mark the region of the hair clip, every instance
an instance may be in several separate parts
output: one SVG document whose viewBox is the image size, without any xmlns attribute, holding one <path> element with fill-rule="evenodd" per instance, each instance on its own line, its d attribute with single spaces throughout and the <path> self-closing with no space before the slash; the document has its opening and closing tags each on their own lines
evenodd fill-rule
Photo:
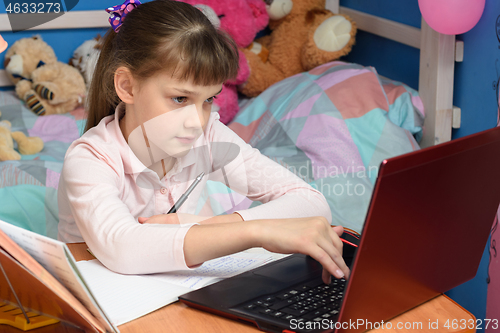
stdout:
<svg viewBox="0 0 500 333">
<path fill-rule="evenodd" d="M 108 20 L 117 34 L 127 14 L 142 3 L 138 0 L 127 0 L 121 5 L 117 5 L 106 9 L 106 12 L 111 14 Z"/>
</svg>

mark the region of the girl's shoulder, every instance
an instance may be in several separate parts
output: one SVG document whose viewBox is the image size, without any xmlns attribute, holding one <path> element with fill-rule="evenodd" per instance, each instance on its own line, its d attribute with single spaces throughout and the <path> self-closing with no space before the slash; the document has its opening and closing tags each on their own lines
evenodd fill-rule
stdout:
<svg viewBox="0 0 500 333">
<path fill-rule="evenodd" d="M 65 161 L 69 158 L 77 158 L 81 157 L 86 159 L 90 156 L 94 156 L 96 159 L 110 161 L 119 160 L 122 141 L 127 145 L 119 128 L 114 120 L 114 116 L 109 116 L 102 119 L 97 126 L 90 129 L 71 144 L 66 153 Z"/>
</svg>

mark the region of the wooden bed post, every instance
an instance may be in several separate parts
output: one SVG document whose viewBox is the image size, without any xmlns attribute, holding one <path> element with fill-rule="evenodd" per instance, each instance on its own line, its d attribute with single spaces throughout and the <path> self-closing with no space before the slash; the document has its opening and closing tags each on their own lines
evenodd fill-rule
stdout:
<svg viewBox="0 0 500 333">
<path fill-rule="evenodd" d="M 424 124 L 424 135 L 420 145 L 422 148 L 445 142 L 451 140 L 453 100 L 454 71 L 455 61 L 455 35 L 447 35 L 441 34 L 435 31 L 422 19 L 420 57 L 419 92 L 425 108 L 426 116 Z"/>
</svg>

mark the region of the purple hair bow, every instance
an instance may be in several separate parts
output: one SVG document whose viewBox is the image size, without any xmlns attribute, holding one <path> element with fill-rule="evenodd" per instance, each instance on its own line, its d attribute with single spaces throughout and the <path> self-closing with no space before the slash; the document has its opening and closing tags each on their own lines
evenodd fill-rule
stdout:
<svg viewBox="0 0 500 333">
<path fill-rule="evenodd" d="M 124 20 L 128 13 L 142 3 L 138 0 L 127 0 L 121 5 L 117 5 L 106 9 L 106 12 L 110 13 L 109 22 L 114 30 L 117 34 Z"/>
</svg>

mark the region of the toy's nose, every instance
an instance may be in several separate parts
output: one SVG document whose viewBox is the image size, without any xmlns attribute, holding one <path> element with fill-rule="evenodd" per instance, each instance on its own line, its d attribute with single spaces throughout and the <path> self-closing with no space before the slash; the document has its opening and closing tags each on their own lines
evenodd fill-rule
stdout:
<svg viewBox="0 0 500 333">
<path fill-rule="evenodd" d="M 210 6 L 202 4 L 198 4 L 194 6 L 204 13 L 210 21 L 217 29 L 219 28 L 221 24 L 219 16 L 216 13 Z"/>
<path fill-rule="evenodd" d="M 278 20 L 288 15 L 291 11 L 293 7 L 293 1 L 291 0 L 265 0 L 266 6 L 267 11 L 270 19 L 274 20 Z"/>
<path fill-rule="evenodd" d="M 16 55 L 11 56 L 9 60 L 6 62 L 8 62 L 4 67 L 7 72 L 11 74 L 15 74 L 22 75 L 23 71 L 23 59 L 21 55 L 20 55 L 14 54 Z"/>
</svg>

